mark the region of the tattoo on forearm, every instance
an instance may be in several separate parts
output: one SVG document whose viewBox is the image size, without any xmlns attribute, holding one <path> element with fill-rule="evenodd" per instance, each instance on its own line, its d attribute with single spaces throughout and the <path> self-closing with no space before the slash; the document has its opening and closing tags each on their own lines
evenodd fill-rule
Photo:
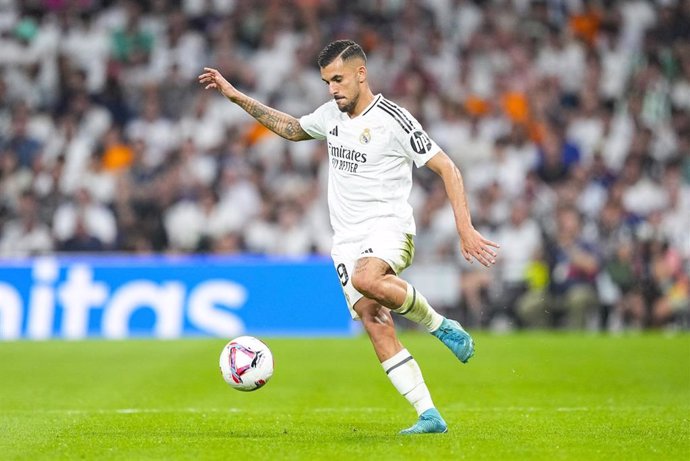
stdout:
<svg viewBox="0 0 690 461">
<path fill-rule="evenodd" d="M 289 115 L 272 108 L 268 107 L 261 103 L 248 97 L 246 100 L 238 101 L 237 104 L 264 126 L 279 135 L 290 140 L 297 140 L 310 139 L 310 137 L 301 127 L 297 119 Z"/>
</svg>

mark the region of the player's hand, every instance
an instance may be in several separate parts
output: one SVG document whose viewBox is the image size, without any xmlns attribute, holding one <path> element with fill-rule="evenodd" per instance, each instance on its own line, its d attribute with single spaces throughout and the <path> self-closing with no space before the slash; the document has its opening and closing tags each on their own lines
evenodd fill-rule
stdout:
<svg viewBox="0 0 690 461">
<path fill-rule="evenodd" d="M 485 266 L 488 267 L 496 263 L 497 252 L 491 248 L 500 248 L 499 244 L 484 238 L 476 229 L 472 228 L 470 230 L 465 232 L 460 235 L 461 239 L 461 250 L 464 257 L 467 261 L 471 263 L 473 262 L 473 258 Z"/>
<path fill-rule="evenodd" d="M 206 67 L 204 69 L 204 73 L 198 76 L 199 83 L 206 85 L 204 89 L 216 89 L 224 96 L 231 99 L 238 93 L 234 86 L 227 81 L 217 69 Z"/>
</svg>

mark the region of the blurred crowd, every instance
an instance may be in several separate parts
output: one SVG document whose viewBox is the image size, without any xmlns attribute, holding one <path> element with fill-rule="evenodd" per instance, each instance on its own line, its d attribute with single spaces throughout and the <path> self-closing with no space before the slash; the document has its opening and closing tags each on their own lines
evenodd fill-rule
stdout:
<svg viewBox="0 0 690 461">
<path fill-rule="evenodd" d="M 340 2 L 323 0 L 0 0 L 0 258 L 59 252 L 244 252 L 285 255 L 330 254 L 330 232 L 325 192 L 328 162 L 321 142 L 290 143 L 278 138 L 216 93 L 202 90 L 195 79 L 205 66 L 216 67 L 241 90 L 296 117 L 308 113 L 329 98 L 314 58 L 325 44 L 337 38 L 353 38 L 366 49 L 371 88 L 409 109 L 460 167 L 464 177 L 475 226 L 502 245 L 497 267 L 485 270 L 462 260 L 452 213 L 441 182 L 427 169 L 418 169 L 411 198 L 418 225 L 416 265 L 451 261 L 460 268 L 461 312 L 466 322 L 487 326 L 500 317 L 522 327 L 635 328 L 689 325 L 690 299 L 690 0 L 535 0 L 357 0 Z"/>
</svg>

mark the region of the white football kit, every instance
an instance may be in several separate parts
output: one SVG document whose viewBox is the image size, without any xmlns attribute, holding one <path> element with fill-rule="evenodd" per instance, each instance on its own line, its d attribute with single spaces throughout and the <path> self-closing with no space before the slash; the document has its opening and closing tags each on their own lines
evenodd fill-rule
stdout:
<svg viewBox="0 0 690 461">
<path fill-rule="evenodd" d="M 330 165 L 328 185 L 328 200 L 331 224 L 334 230 L 332 256 L 352 314 L 356 318 L 353 306 L 363 296 L 352 287 L 350 275 L 358 258 L 370 256 L 384 259 L 397 274 L 410 264 L 414 253 L 412 237 L 416 232 L 412 208 L 408 201 L 412 185 L 412 164 L 421 167 L 440 150 L 439 146 L 429 137 L 415 118 L 406 110 L 378 94 L 367 108 L 354 119 L 339 110 L 335 101 L 331 100 L 300 119 L 300 126 L 314 139 L 326 140 Z"/>
</svg>

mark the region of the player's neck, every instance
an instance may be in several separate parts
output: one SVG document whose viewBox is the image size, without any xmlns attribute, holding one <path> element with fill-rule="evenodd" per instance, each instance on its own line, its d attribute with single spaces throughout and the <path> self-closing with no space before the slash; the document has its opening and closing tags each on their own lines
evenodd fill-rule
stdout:
<svg viewBox="0 0 690 461">
<path fill-rule="evenodd" d="M 348 116 L 351 118 L 354 118 L 358 116 L 367 108 L 374 98 L 374 95 L 368 86 L 363 92 L 362 92 L 354 109 L 352 112 L 348 112 Z"/>
</svg>

